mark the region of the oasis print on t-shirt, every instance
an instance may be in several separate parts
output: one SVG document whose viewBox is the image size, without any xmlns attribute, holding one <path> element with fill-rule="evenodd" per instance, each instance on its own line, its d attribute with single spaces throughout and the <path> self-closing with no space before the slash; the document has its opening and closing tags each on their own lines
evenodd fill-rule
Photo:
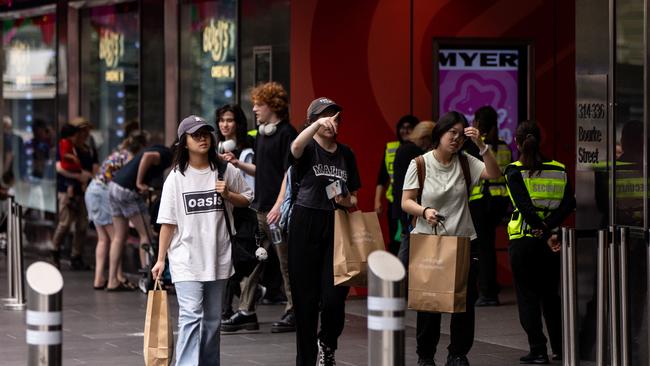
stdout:
<svg viewBox="0 0 650 366">
<path fill-rule="evenodd" d="M 185 214 L 188 215 L 216 211 L 224 211 L 224 205 L 222 197 L 218 194 L 216 190 L 210 190 L 208 191 L 200 191 L 183 193 L 183 197 L 185 210 Z"/>
</svg>

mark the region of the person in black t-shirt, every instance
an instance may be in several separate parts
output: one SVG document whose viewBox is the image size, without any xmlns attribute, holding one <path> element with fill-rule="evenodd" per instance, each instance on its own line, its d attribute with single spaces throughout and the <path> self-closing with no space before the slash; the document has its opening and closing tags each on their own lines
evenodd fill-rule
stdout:
<svg viewBox="0 0 650 366">
<path fill-rule="evenodd" d="M 289 238 L 289 268 L 291 288 L 294 295 L 294 309 L 296 317 L 296 330 L 297 350 L 296 365 L 314 365 L 320 351 L 320 365 L 335 365 L 334 353 L 337 347 L 337 340 L 343 330 L 345 318 L 345 301 L 350 287 L 333 285 L 334 210 L 341 207 L 348 208 L 356 205 L 360 180 L 355 157 L 350 148 L 337 142 L 336 137 L 340 121 L 342 108 L 328 98 L 318 98 L 311 103 L 307 111 L 308 125 L 290 146 L 299 187 L 290 221 Z M 339 194 L 330 199 L 326 187 L 338 183 L 341 189 Z M 321 329 L 317 334 L 319 310 Z"/>
<path fill-rule="evenodd" d="M 128 224 L 131 220 L 139 235 L 141 248 L 145 244 L 150 244 L 151 233 L 149 225 L 148 210 L 141 194 L 147 192 L 150 184 L 154 181 L 162 179 L 165 170 L 171 166 L 172 160 L 172 153 L 170 149 L 161 145 L 154 145 L 143 150 L 135 156 L 114 175 L 113 179 L 109 184 L 109 196 L 114 232 L 110 247 L 109 258 L 109 276 L 106 291 L 130 291 L 136 289 L 128 283 L 120 282 L 117 275 L 122 256 L 122 250 L 128 234 Z M 141 262 L 144 257 L 144 253 L 141 249 Z"/>
<path fill-rule="evenodd" d="M 246 173 L 255 175 L 255 196 L 251 206 L 257 213 L 259 229 L 262 234 L 262 246 L 268 249 L 271 245 L 271 226 L 278 224 L 280 217 L 280 207 L 284 196 L 280 191 L 288 166 L 289 148 L 297 133 L 295 129 L 288 121 L 288 96 L 281 84 L 271 82 L 258 86 L 250 92 L 254 105 L 253 111 L 259 124 L 258 132 L 254 145 L 255 154 L 253 164 L 247 164 L 239 161 L 237 167 Z M 259 296 L 258 285 L 264 265 L 260 263 L 244 282 L 241 293 L 239 308 L 231 318 L 222 322 L 222 332 L 235 332 L 241 330 L 258 330 L 259 324 L 255 311 L 256 301 Z M 295 324 L 292 299 L 289 283 L 286 240 L 273 245 L 278 257 L 287 299 L 284 316 L 280 320 L 272 324 L 271 332 L 287 332 L 295 330 Z"/>
</svg>

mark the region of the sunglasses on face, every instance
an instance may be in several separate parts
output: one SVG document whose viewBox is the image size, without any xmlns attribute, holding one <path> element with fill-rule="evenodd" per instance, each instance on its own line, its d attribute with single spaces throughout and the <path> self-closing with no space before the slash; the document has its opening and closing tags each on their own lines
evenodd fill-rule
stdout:
<svg viewBox="0 0 650 366">
<path fill-rule="evenodd" d="M 195 132 L 188 135 L 195 141 L 200 141 L 205 138 L 205 139 L 209 139 L 210 133 L 210 131 L 206 130 L 199 130 Z"/>
</svg>

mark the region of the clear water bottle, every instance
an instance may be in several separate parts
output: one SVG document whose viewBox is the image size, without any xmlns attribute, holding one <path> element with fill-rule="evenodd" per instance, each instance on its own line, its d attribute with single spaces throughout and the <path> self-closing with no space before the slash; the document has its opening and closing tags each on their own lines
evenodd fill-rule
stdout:
<svg viewBox="0 0 650 366">
<path fill-rule="evenodd" d="M 281 244 L 283 241 L 281 230 L 279 226 L 275 224 L 271 224 L 270 223 L 269 228 L 271 235 L 271 240 L 273 244 Z"/>
</svg>

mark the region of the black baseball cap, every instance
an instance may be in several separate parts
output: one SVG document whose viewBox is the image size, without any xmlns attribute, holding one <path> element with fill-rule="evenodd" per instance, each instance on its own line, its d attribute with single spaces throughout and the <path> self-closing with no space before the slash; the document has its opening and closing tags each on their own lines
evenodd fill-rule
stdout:
<svg viewBox="0 0 650 366">
<path fill-rule="evenodd" d="M 324 111 L 329 108 L 334 108 L 338 111 L 342 111 L 343 108 L 330 99 L 325 97 L 321 97 L 312 101 L 309 106 L 307 112 L 307 116 L 308 120 L 313 122 L 314 118 L 320 114 Z"/>
</svg>

